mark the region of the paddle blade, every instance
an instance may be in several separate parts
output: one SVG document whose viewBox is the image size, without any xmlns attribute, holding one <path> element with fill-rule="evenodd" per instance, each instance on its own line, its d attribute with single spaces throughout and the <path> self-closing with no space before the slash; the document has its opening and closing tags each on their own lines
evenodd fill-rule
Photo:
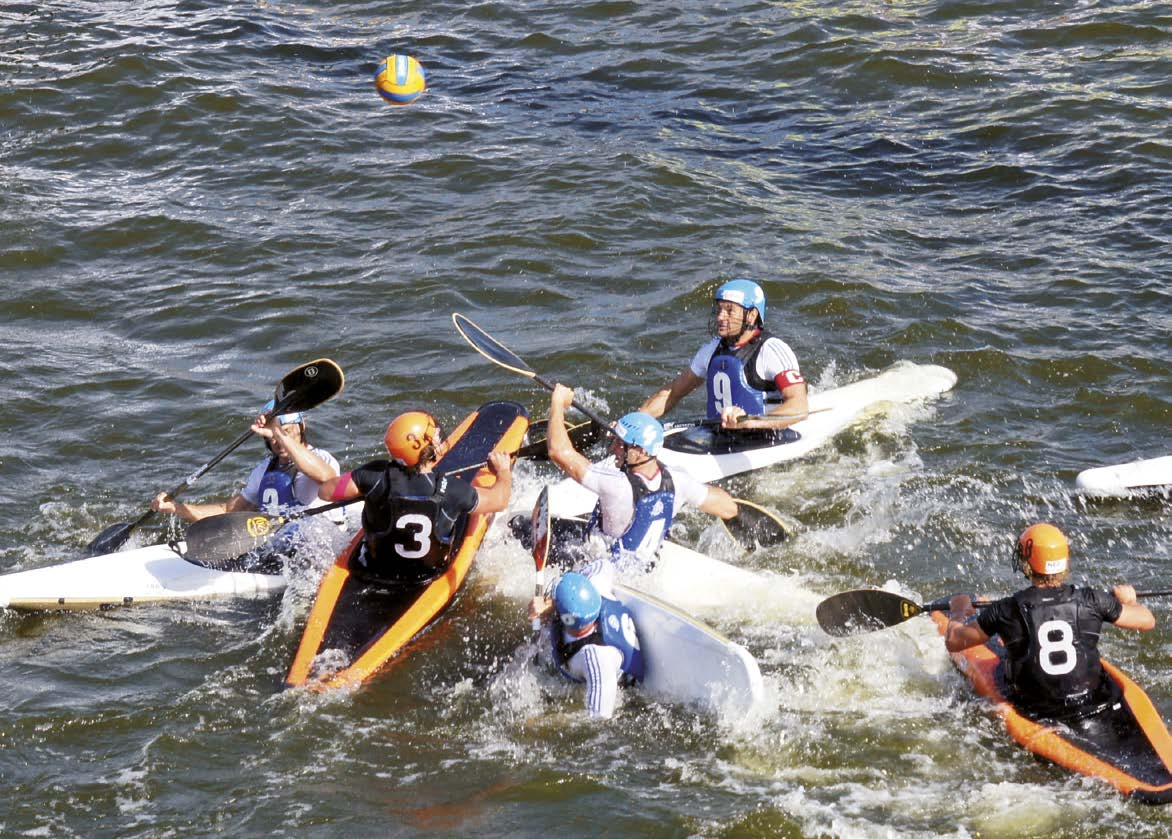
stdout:
<svg viewBox="0 0 1172 839">
<path fill-rule="evenodd" d="M 532 553 L 538 578 L 537 582 L 540 587 L 543 571 L 548 557 L 550 545 L 550 518 L 548 486 L 543 486 L 536 503 L 531 517 L 533 546 Z"/>
<path fill-rule="evenodd" d="M 590 419 L 574 424 L 567 424 L 566 429 L 574 448 L 580 452 L 588 449 L 607 435 L 607 430 Z M 539 420 L 529 425 L 529 436 L 534 441 L 519 449 L 517 457 L 527 457 L 537 460 L 547 460 L 547 434 L 548 420 Z"/>
<path fill-rule="evenodd" d="M 341 392 L 344 386 L 344 375 L 342 369 L 330 359 L 321 358 L 302 365 L 284 376 L 277 386 L 274 399 L 279 411 L 288 412 L 305 411 L 324 403 Z"/>
<path fill-rule="evenodd" d="M 738 509 L 738 515 L 730 520 L 724 520 L 724 524 L 731 537 L 748 550 L 757 547 L 770 547 L 781 543 L 794 536 L 799 528 L 797 521 L 785 519 L 778 513 L 755 503 L 735 498 Z"/>
<path fill-rule="evenodd" d="M 893 592 L 874 589 L 865 589 L 839 593 L 824 600 L 816 606 L 816 615 L 819 625 L 827 634 L 835 636 L 848 636 L 875 631 L 899 624 L 922 613 L 924 609 L 919 604 Z"/>
<path fill-rule="evenodd" d="M 491 361 L 505 368 L 530 378 L 536 378 L 536 372 L 510 349 L 499 342 L 462 314 L 453 313 L 452 320 L 457 330 L 473 348 Z"/>
<path fill-rule="evenodd" d="M 128 522 L 121 522 L 109 526 L 90 542 L 85 551 L 85 555 L 90 557 L 112 553 L 121 548 L 130 537 L 135 525 Z"/>
<path fill-rule="evenodd" d="M 188 556 L 193 560 L 204 567 L 226 569 L 237 558 L 261 546 L 286 521 L 281 517 L 275 517 L 256 512 L 234 512 L 200 519 L 189 526 L 185 535 Z"/>
</svg>

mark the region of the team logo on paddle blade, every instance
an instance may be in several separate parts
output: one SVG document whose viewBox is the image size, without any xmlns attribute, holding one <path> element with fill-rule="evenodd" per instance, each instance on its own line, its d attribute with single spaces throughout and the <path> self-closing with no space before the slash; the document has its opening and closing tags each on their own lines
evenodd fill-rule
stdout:
<svg viewBox="0 0 1172 839">
<path fill-rule="evenodd" d="M 305 369 L 304 374 L 306 378 L 315 378 L 319 373 L 319 369 L 315 366 L 310 366 Z"/>
<path fill-rule="evenodd" d="M 253 537 L 266 537 L 272 528 L 268 519 L 263 517 L 251 517 L 246 522 L 246 530 L 249 535 Z"/>
<path fill-rule="evenodd" d="M 912 604 L 904 602 L 900 604 L 901 616 L 906 619 L 914 617 L 914 614 L 911 607 Z"/>
</svg>

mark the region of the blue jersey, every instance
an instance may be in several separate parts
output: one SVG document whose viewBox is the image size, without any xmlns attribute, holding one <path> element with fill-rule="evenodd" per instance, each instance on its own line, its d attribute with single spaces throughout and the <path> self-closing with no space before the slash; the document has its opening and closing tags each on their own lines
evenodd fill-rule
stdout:
<svg viewBox="0 0 1172 839">
<path fill-rule="evenodd" d="M 777 383 L 764 380 L 756 372 L 756 360 L 763 344 L 772 336 L 762 330 L 743 345 L 735 348 L 721 341 L 710 358 L 707 370 L 707 416 L 711 419 L 719 418 L 726 407 L 739 406 L 746 414 L 755 415 L 764 414 L 766 393 L 777 393 Z"/>
<path fill-rule="evenodd" d="M 662 468 L 662 480 L 660 488 L 654 491 L 650 490 L 643 480 L 630 471 L 623 469 L 633 492 L 634 510 L 630 526 L 611 543 L 611 559 L 617 563 L 635 560 L 648 566 L 653 563 L 670 527 L 674 515 L 675 499 L 675 487 L 669 472 Z M 595 507 L 588 530 L 605 536 L 601 520 L 601 501 Z"/>
<path fill-rule="evenodd" d="M 622 653 L 622 670 L 626 679 L 632 681 L 642 681 L 645 670 L 639 639 L 632 615 L 619 601 L 604 597 L 599 616 L 593 631 L 582 638 L 566 641 L 559 625 L 555 623 L 552 631 L 553 659 L 559 670 L 568 680 L 579 681 L 566 668 L 567 662 L 584 646 L 595 644 L 614 647 Z"/>
</svg>

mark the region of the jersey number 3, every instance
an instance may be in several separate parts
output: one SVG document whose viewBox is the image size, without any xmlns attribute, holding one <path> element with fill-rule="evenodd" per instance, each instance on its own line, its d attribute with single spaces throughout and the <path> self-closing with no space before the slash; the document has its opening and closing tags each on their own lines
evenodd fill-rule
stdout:
<svg viewBox="0 0 1172 839">
<path fill-rule="evenodd" d="M 397 533 L 403 540 L 396 539 L 394 546 L 395 551 L 398 555 L 408 559 L 421 559 L 427 556 L 431 549 L 432 522 L 430 518 L 418 513 L 408 513 L 401 516 L 395 523 L 395 529 Z"/>
</svg>

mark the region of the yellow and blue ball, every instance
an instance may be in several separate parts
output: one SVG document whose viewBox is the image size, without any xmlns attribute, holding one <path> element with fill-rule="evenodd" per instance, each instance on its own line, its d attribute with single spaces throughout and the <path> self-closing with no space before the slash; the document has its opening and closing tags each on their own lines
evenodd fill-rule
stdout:
<svg viewBox="0 0 1172 839">
<path fill-rule="evenodd" d="M 376 89 L 382 97 L 393 104 L 402 105 L 412 102 L 422 94 L 426 87 L 426 78 L 422 67 L 414 57 L 396 54 L 388 57 L 377 69 L 374 79 Z"/>
</svg>

